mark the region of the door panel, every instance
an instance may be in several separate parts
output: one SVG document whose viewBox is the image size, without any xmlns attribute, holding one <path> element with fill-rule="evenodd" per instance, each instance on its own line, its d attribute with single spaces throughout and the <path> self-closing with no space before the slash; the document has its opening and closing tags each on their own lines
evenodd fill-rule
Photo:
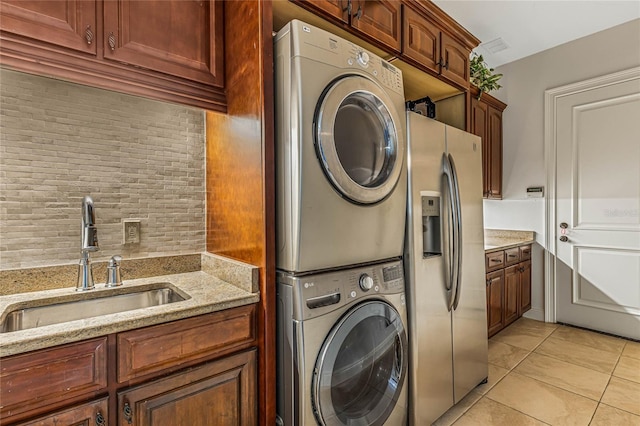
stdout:
<svg viewBox="0 0 640 426">
<path fill-rule="evenodd" d="M 409 7 L 405 6 L 404 10 L 403 27 L 403 39 L 402 54 L 418 62 L 424 66 L 436 72 L 439 72 L 438 65 L 440 58 L 440 31 L 438 27 L 427 20 Z"/>
<path fill-rule="evenodd" d="M 222 2 L 216 1 L 205 1 L 193 2 L 152 0 L 141 2 L 126 0 L 109 0 L 104 2 L 104 54 L 105 58 L 189 79 L 211 85 L 219 86 L 223 85 Z"/>
<path fill-rule="evenodd" d="M 441 75 L 458 84 L 466 88 L 468 88 L 470 84 L 469 79 L 469 57 L 470 51 L 447 34 L 443 32 L 441 34 L 441 48 L 443 64 Z"/>
<path fill-rule="evenodd" d="M 397 52 L 401 50 L 401 7 L 400 2 L 396 1 L 382 0 L 360 0 L 358 1 L 353 1 L 351 25 Z"/>
<path fill-rule="evenodd" d="M 640 213 L 640 128 L 637 123 L 640 112 L 640 76 L 608 84 L 594 84 L 565 96 L 557 98 L 555 115 L 556 123 L 556 186 L 556 234 L 555 247 L 557 258 L 557 320 L 638 339 L 640 334 Z M 560 228 L 560 223 L 566 224 L 566 229 Z"/>
<path fill-rule="evenodd" d="M 96 32 L 96 0 L 63 0 L 29 1 L 3 0 L 0 4 L 0 18 L 2 30 L 48 42 L 56 45 L 87 53 L 96 54 L 95 36 Z"/>
</svg>

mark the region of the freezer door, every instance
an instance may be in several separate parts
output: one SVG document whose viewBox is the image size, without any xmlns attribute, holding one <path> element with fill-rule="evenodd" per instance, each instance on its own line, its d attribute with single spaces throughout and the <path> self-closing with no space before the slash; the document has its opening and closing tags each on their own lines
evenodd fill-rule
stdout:
<svg viewBox="0 0 640 426">
<path fill-rule="evenodd" d="M 441 255 L 435 250 L 430 252 L 423 247 L 423 196 L 434 200 L 438 193 L 444 205 L 446 197 L 442 192 L 442 159 L 445 148 L 445 125 L 412 112 L 408 112 L 409 148 L 408 216 L 405 243 L 405 273 L 410 335 L 410 371 L 409 381 L 410 397 L 410 425 L 429 425 L 453 405 L 453 391 L 451 325 L 451 314 L 448 308 L 450 296 L 445 284 L 445 274 L 449 273 L 445 265 L 448 244 L 446 232 L 441 232 Z M 433 218 L 438 217 L 435 211 L 428 214 Z M 439 219 L 446 221 L 445 215 L 441 214 Z"/>
<path fill-rule="evenodd" d="M 462 253 L 460 265 L 460 283 L 456 295 L 457 302 L 454 306 L 452 323 L 453 343 L 454 401 L 458 402 L 488 376 L 488 346 L 486 320 L 486 296 L 484 258 L 484 241 L 482 187 L 482 144 L 480 138 L 452 127 L 446 126 L 447 149 L 456 170 L 460 197 L 460 219 L 462 239 Z"/>
</svg>

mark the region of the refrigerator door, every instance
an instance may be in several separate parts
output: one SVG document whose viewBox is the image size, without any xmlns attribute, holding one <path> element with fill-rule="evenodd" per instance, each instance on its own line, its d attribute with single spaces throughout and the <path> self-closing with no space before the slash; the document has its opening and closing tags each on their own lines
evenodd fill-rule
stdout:
<svg viewBox="0 0 640 426">
<path fill-rule="evenodd" d="M 482 145 L 481 138 L 446 125 L 446 134 L 447 148 L 453 167 L 457 172 L 459 196 L 462 249 L 460 267 L 460 279 L 454 306 L 452 323 L 453 341 L 454 401 L 458 402 L 488 376 L 488 348 L 486 312 L 486 295 L 484 257 L 484 241 L 482 187 Z"/>
<path fill-rule="evenodd" d="M 409 154 L 408 159 L 408 193 L 407 226 L 405 242 L 405 272 L 407 277 L 406 288 L 410 329 L 410 374 L 409 378 L 410 400 L 410 425 L 429 425 L 453 405 L 453 389 L 451 325 L 451 313 L 448 308 L 452 293 L 446 289 L 445 276 L 449 274 L 447 267 L 449 237 L 444 224 L 435 222 L 448 222 L 439 204 L 444 203 L 447 196 L 442 188 L 442 160 L 445 148 L 445 125 L 415 113 L 407 112 Z M 440 236 L 429 236 L 429 231 L 434 223 Z"/>
</svg>

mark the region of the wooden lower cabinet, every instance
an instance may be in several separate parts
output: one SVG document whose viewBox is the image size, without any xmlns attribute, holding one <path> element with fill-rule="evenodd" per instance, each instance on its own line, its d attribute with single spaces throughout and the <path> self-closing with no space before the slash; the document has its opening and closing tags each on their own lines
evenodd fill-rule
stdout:
<svg viewBox="0 0 640 426">
<path fill-rule="evenodd" d="M 515 321 L 519 317 L 520 281 L 520 277 L 517 266 L 512 266 L 504 269 L 505 291 L 503 306 L 504 318 L 504 325 L 505 327 Z"/>
<path fill-rule="evenodd" d="M 486 277 L 487 289 L 487 314 L 488 336 L 491 337 L 515 321 L 531 308 L 531 245 L 529 244 L 507 250 L 497 251 L 486 254 L 486 263 L 487 273 Z"/>
<path fill-rule="evenodd" d="M 9 425 L 41 426 L 58 425 L 72 426 L 141 425 L 168 426 L 255 425 L 258 417 L 256 342 L 256 305 L 247 305 L 203 315 L 12 356 L 0 358 L 0 426 Z"/>
<path fill-rule="evenodd" d="M 256 384 L 256 350 L 246 352 L 208 363 L 202 366 L 118 393 L 118 425 L 125 426 L 133 424 L 139 426 L 170 426 L 179 425 L 200 426 L 217 425 L 221 426 L 250 425 L 256 424 L 257 405 Z"/>
<path fill-rule="evenodd" d="M 87 403 L 77 405 L 67 409 L 59 411 L 31 421 L 20 423 L 15 426 L 39 426 L 62 425 L 85 426 L 106 426 L 109 424 L 108 413 L 108 396 L 101 399 Z"/>
<path fill-rule="evenodd" d="M 487 312 L 488 334 L 491 335 L 504 328 L 503 313 L 504 285 L 504 270 L 500 270 L 487 274 Z"/>
</svg>

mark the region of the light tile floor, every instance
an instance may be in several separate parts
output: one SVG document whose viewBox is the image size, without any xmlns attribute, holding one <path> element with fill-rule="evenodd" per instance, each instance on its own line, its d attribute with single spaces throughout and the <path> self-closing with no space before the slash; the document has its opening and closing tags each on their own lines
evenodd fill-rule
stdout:
<svg viewBox="0 0 640 426">
<path fill-rule="evenodd" d="M 472 426 L 567 425 L 617 426 L 640 426 L 640 343 L 575 328 L 521 318 L 489 340 L 489 382 L 478 387 L 435 422 L 433 426 Z"/>
</svg>

